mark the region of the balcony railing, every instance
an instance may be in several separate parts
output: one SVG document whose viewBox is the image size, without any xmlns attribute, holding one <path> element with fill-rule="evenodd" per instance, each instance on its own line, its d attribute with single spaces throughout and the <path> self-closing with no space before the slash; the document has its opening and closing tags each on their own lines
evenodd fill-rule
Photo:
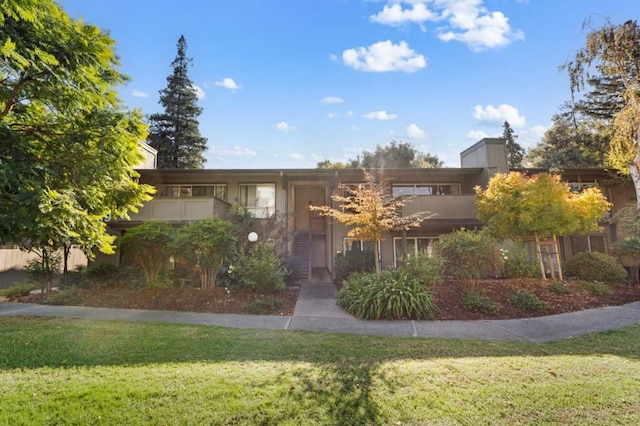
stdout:
<svg viewBox="0 0 640 426">
<path fill-rule="evenodd" d="M 477 215 L 474 195 L 433 195 L 429 196 L 416 196 L 408 198 L 403 210 L 403 215 L 405 216 L 416 213 L 423 212 L 428 212 L 435 215 L 432 219 L 476 219 Z"/>
<path fill-rule="evenodd" d="M 157 198 L 144 203 L 137 213 L 130 214 L 131 221 L 142 221 L 151 219 L 169 221 L 190 221 L 203 219 L 207 217 L 216 216 L 221 218 L 225 217 L 230 205 L 223 201 L 216 198 L 204 198 L 194 197 L 192 198 Z"/>
</svg>

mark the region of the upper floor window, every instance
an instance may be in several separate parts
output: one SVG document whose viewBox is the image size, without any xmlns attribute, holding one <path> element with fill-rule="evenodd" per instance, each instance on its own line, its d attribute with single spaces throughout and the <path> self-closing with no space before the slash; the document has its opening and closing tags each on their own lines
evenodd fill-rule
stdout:
<svg viewBox="0 0 640 426">
<path fill-rule="evenodd" d="M 275 184 L 263 183 L 259 184 L 239 184 L 239 203 L 246 207 L 248 211 L 252 213 L 257 218 L 266 218 L 275 213 L 276 207 L 276 195 Z"/>
<path fill-rule="evenodd" d="M 394 196 L 412 196 L 435 195 L 460 195 L 461 191 L 460 184 L 398 184 L 392 186 L 392 192 Z"/>
<path fill-rule="evenodd" d="M 164 198 L 171 197 L 214 197 L 226 201 L 227 199 L 227 188 L 226 184 L 214 184 L 212 185 L 160 185 L 156 186 L 156 197 Z"/>
</svg>

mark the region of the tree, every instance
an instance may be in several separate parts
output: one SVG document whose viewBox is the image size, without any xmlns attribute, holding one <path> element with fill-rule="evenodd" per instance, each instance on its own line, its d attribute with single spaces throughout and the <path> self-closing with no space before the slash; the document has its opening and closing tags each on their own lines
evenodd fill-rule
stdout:
<svg viewBox="0 0 640 426">
<path fill-rule="evenodd" d="M 318 211 L 323 216 L 331 216 L 349 228 L 348 235 L 362 241 L 374 241 L 374 256 L 376 260 L 376 272 L 379 276 L 380 270 L 378 248 L 378 244 L 382 239 L 384 233 L 419 226 L 422 221 L 428 217 L 426 212 L 401 217 L 399 210 L 406 204 L 401 198 L 395 197 L 386 190 L 388 179 L 378 183 L 375 173 L 364 168 L 363 172 L 365 182 L 357 185 L 339 184 L 338 188 L 342 193 L 332 194 L 331 199 L 338 204 L 338 208 L 333 208 L 329 206 L 309 206 L 310 211 Z"/>
<path fill-rule="evenodd" d="M 498 239 L 522 239 L 533 236 L 536 244 L 537 255 L 543 277 L 546 277 L 542 255 L 544 246 L 551 245 L 554 253 L 547 252 L 553 279 L 555 277 L 551 255 L 555 255 L 555 262 L 558 267 L 559 279 L 563 280 L 557 236 L 561 236 L 598 230 L 598 222 L 611 206 L 598 188 L 588 188 L 578 194 L 572 193 L 566 183 L 562 182 L 559 175 L 540 174 L 530 177 L 518 172 L 511 172 L 507 174 L 497 174 L 490 181 L 486 189 L 475 187 L 478 216 L 492 236 Z"/>
<path fill-rule="evenodd" d="M 608 127 L 593 120 L 576 120 L 573 111 L 553 115 L 552 125 L 545 133 L 541 142 L 527 153 L 525 162 L 533 167 L 548 168 L 557 168 L 604 167 L 610 137 Z"/>
<path fill-rule="evenodd" d="M 177 45 L 177 55 L 172 63 L 173 73 L 167 77 L 167 87 L 160 91 L 160 102 L 165 112 L 153 114 L 149 116 L 150 131 L 148 139 L 149 144 L 158 150 L 158 168 L 183 169 L 202 168 L 206 161 L 203 154 L 206 149 L 207 139 L 200 135 L 198 117 L 203 109 L 197 105 L 197 94 L 193 84 L 188 75 L 188 66 L 193 60 L 186 56 L 187 45 L 184 36 L 180 36 Z"/>
<path fill-rule="evenodd" d="M 211 217 L 203 220 L 186 224 L 179 231 L 173 245 L 176 255 L 195 267 L 200 278 L 202 288 L 215 286 L 217 274 L 226 258 L 233 252 L 237 240 L 233 237 L 234 225 L 215 217 Z"/>
<path fill-rule="evenodd" d="M 503 139 L 505 139 L 507 152 L 508 167 L 513 168 L 518 168 L 522 167 L 522 162 L 525 152 L 525 151 L 516 141 L 518 136 L 514 134 L 514 132 L 509 123 L 506 120 L 503 125 Z"/>
<path fill-rule="evenodd" d="M 577 52 L 574 59 L 564 64 L 562 68 L 568 70 L 572 94 L 583 90 L 593 76 L 601 75 L 621 84 L 624 89 L 621 94 L 623 101 L 621 108 L 613 114 L 612 129 L 612 138 L 607 159 L 608 164 L 622 172 L 631 176 L 636 190 L 637 205 L 640 209 L 640 51 L 640 28 L 636 21 L 630 20 L 621 25 L 614 25 L 608 22 L 599 29 L 591 31 L 587 36 L 585 47 Z"/>
<path fill-rule="evenodd" d="M 151 286 L 157 281 L 163 266 L 167 264 L 172 253 L 171 247 L 174 237 L 174 231 L 170 224 L 166 222 L 152 220 L 143 223 L 130 229 L 121 237 L 120 246 L 123 254 L 144 272 L 147 287 Z"/>
<path fill-rule="evenodd" d="M 341 163 L 332 163 L 328 160 L 317 163 L 317 168 L 363 168 L 367 169 L 378 168 L 437 168 L 442 167 L 444 163 L 435 156 L 428 153 L 423 153 L 417 150 L 411 143 L 405 142 L 398 143 L 394 140 L 387 146 L 377 145 L 375 152 L 363 151 L 361 156 L 348 160 L 347 164 Z"/>
<path fill-rule="evenodd" d="M 118 62 L 111 38 L 97 27 L 69 18 L 57 4 L 49 0 L 38 1 L 14 0 L 4 2 L 0 16 L 0 178 L 0 239 L 13 241 L 30 250 L 69 248 L 72 243 L 81 245 L 90 258 L 95 248 L 105 253 L 113 253 L 113 238 L 107 231 L 104 216 L 123 217 L 150 198 L 153 188 L 138 183 L 134 168 L 142 159 L 138 143 L 146 137 L 146 128 L 138 111 L 125 111 L 115 89 L 128 78 L 117 70 Z"/>
</svg>

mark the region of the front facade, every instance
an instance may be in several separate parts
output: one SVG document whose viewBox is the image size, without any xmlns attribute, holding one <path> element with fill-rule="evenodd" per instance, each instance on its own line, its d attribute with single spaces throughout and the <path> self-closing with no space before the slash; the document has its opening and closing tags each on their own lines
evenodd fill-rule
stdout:
<svg viewBox="0 0 640 426">
<path fill-rule="evenodd" d="M 297 259 L 303 277 L 308 276 L 316 269 L 325 269 L 333 274 L 336 254 L 366 244 L 349 238 L 345 227 L 337 221 L 309 211 L 309 205 L 334 205 L 330 196 L 338 191 L 340 184 L 355 184 L 363 181 L 362 171 L 358 169 L 282 169 L 218 170 L 150 170 L 139 170 L 141 182 L 153 185 L 157 191 L 157 195 L 127 221 L 110 222 L 110 227 L 114 234 L 121 235 L 128 228 L 149 219 L 157 219 L 177 223 L 201 219 L 212 215 L 222 217 L 235 205 L 245 206 L 256 218 L 263 219 L 276 215 L 283 224 L 290 237 L 284 249 Z M 441 235 L 460 228 L 474 229 L 481 227 L 475 208 L 474 186 L 485 186 L 494 174 L 508 172 L 505 144 L 502 139 L 484 139 L 461 153 L 461 168 L 417 169 L 379 169 L 375 171 L 380 181 L 388 180 L 393 195 L 410 198 L 403 209 L 403 215 L 428 211 L 432 216 L 425 220 L 420 227 L 401 233 L 388 233 L 380 244 L 380 261 L 382 268 L 401 264 L 404 258 L 422 250 L 429 251 L 431 245 Z M 601 169 L 574 169 L 564 171 L 563 176 L 575 188 L 598 184 L 614 206 L 612 214 L 627 203 L 634 195 L 632 187 L 606 185 L 608 173 Z M 587 235 L 564 237 L 561 248 L 565 259 L 580 251 L 607 251 L 609 244 L 615 240 L 615 229 L 603 220 L 603 231 Z M 99 259 L 118 263 L 118 256 Z"/>
</svg>

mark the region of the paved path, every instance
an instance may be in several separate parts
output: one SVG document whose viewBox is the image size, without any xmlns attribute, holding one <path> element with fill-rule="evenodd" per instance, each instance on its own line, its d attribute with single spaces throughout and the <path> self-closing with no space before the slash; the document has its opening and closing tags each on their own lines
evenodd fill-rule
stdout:
<svg viewBox="0 0 640 426">
<path fill-rule="evenodd" d="M 368 321 L 358 320 L 342 311 L 335 303 L 335 286 L 330 282 L 303 282 L 293 316 L 274 316 L 196 313 L 145 310 L 57 306 L 0 302 L 0 316 L 44 316 L 70 318 L 211 325 L 227 327 L 317 331 L 326 332 L 398 336 L 404 337 L 472 339 L 494 341 L 546 342 L 559 340 L 584 334 L 605 331 L 640 323 L 640 302 L 614 307 L 608 307 L 542 317 L 511 320 L 451 321 Z"/>
</svg>

